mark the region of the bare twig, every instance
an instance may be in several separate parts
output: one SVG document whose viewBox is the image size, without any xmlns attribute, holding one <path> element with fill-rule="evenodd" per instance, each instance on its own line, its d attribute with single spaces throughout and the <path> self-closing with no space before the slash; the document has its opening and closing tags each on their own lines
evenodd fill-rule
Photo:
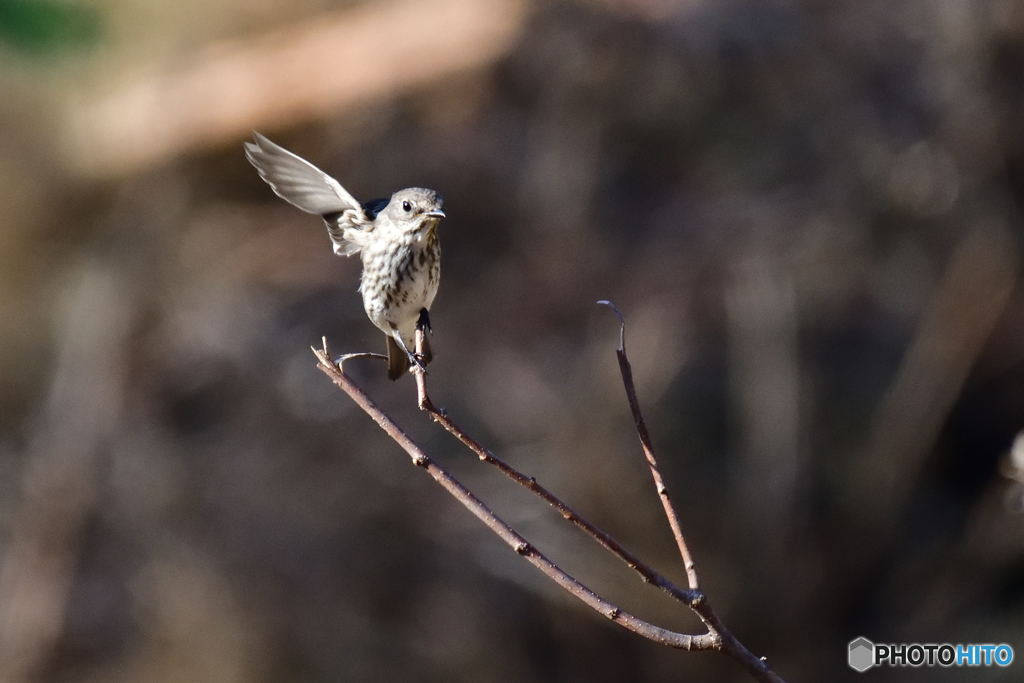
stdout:
<svg viewBox="0 0 1024 683">
<path fill-rule="evenodd" d="M 424 467 L 435 479 L 500 537 L 550 578 L 591 607 L 621 625 L 651 640 L 677 648 L 692 650 L 721 650 L 743 665 L 756 680 L 772 683 L 784 683 L 763 658 L 757 658 L 732 635 L 718 617 L 697 585 L 696 574 L 674 510 L 661 477 L 633 386 L 631 369 L 625 353 L 623 320 L 618 355 L 625 388 L 645 453 L 687 570 L 690 589 L 681 589 L 647 565 L 611 537 L 584 518 L 536 481 L 507 464 L 477 442 L 432 403 L 426 389 L 425 373 L 419 368 L 411 369 L 416 378 L 419 406 L 484 461 L 496 467 L 503 473 L 550 504 L 567 519 L 590 535 L 604 547 L 624 561 L 647 582 L 654 584 L 691 608 L 705 624 L 708 632 L 700 635 L 687 635 L 660 628 L 624 612 L 599 596 L 546 558 L 513 529 L 503 522 L 482 502 L 433 461 L 348 378 L 340 367 L 330 362 L 325 338 L 323 351 L 313 349 L 320 362 L 319 367 L 390 435 L 412 457 L 414 464 Z M 424 337 L 422 330 L 417 330 L 417 352 L 423 353 Z"/>
<path fill-rule="evenodd" d="M 327 350 L 314 350 L 319 362 L 318 367 L 344 391 L 394 440 L 409 454 L 414 464 L 423 468 L 443 487 L 519 554 L 570 593 L 598 612 L 615 622 L 653 641 L 676 648 L 690 650 L 720 649 L 723 645 L 715 632 L 695 636 L 675 632 L 655 626 L 628 613 L 602 598 L 549 560 L 523 537 L 498 517 L 478 498 L 435 462 L 358 387 L 330 360 Z"/>
<path fill-rule="evenodd" d="M 582 516 L 530 476 L 524 474 L 495 455 L 470 436 L 449 417 L 446 412 L 436 407 L 430 399 L 426 389 L 425 374 L 415 370 L 419 407 L 429 413 L 434 421 L 438 423 L 476 454 L 482 462 L 492 465 L 515 482 L 538 496 L 553 507 L 566 519 L 581 529 L 608 550 L 621 559 L 645 581 L 663 590 L 690 607 L 704 599 L 698 588 L 688 590 L 679 587 L 641 560 L 612 537 Z M 422 344 L 418 331 L 417 346 Z"/>
<path fill-rule="evenodd" d="M 625 390 L 642 447 L 654 481 L 655 487 L 662 504 L 686 570 L 689 586 L 693 590 L 700 590 L 696 570 L 668 492 L 663 480 L 654 452 L 650 436 L 640 409 L 632 376 L 632 370 L 626 354 L 624 341 L 625 319 L 617 307 L 610 301 L 602 300 L 597 303 L 612 308 L 620 322 L 620 343 L 616 352 Z"/>
<path fill-rule="evenodd" d="M 387 360 L 388 356 L 384 354 L 369 352 L 360 352 L 358 353 L 353 353 L 345 354 L 335 359 L 334 361 L 339 367 L 343 367 L 344 362 L 359 358 L 375 358 L 383 360 Z M 324 345 L 324 349 L 326 349 L 326 340 L 324 337 L 323 341 Z"/>
<path fill-rule="evenodd" d="M 699 592 L 699 585 L 696 570 L 673 505 L 658 466 L 649 432 L 640 409 L 632 376 L 632 371 L 625 349 L 625 319 L 621 312 L 611 301 L 601 300 L 599 304 L 609 306 L 620 320 L 620 342 L 616 352 L 624 387 L 644 453 L 651 471 L 655 486 L 674 536 L 684 564 L 691 590 Z M 722 650 L 741 663 L 759 680 L 782 681 L 769 667 L 765 659 L 757 657 L 732 635 L 715 613 L 706 598 L 689 605 L 708 627 L 710 632 L 721 636 Z"/>
</svg>

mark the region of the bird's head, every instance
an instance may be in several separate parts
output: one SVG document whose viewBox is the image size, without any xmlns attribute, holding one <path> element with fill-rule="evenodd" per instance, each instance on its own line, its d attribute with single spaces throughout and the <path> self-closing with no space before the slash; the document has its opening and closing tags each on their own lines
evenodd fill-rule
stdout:
<svg viewBox="0 0 1024 683">
<path fill-rule="evenodd" d="M 443 198 L 437 193 L 431 190 L 422 188 L 408 188 L 395 193 L 386 207 L 384 212 L 393 224 L 399 227 L 405 232 L 415 232 L 425 228 L 431 228 L 436 226 L 439 219 L 445 216 L 443 209 Z"/>
</svg>

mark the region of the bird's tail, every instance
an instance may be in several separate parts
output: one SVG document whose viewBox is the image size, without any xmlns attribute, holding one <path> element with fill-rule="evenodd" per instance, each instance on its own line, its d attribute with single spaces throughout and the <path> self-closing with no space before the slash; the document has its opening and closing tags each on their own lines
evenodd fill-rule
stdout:
<svg viewBox="0 0 1024 683">
<path fill-rule="evenodd" d="M 388 377 L 392 380 L 396 380 L 403 375 L 410 368 L 410 363 L 406 352 L 401 348 L 393 337 L 389 335 L 387 336 L 388 366 Z"/>
</svg>

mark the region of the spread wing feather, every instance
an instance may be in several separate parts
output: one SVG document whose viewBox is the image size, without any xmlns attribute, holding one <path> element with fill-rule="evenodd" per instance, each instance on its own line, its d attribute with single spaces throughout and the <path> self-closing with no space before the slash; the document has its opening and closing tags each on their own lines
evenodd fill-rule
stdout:
<svg viewBox="0 0 1024 683">
<path fill-rule="evenodd" d="M 303 211 L 320 215 L 344 212 L 350 209 L 362 211 L 361 204 L 334 179 L 307 161 L 270 141 L 259 133 L 254 133 L 255 142 L 245 142 L 245 155 L 277 195 Z"/>
<path fill-rule="evenodd" d="M 245 142 L 245 155 L 277 195 L 303 211 L 322 216 L 326 223 L 336 253 L 340 255 L 353 255 L 361 250 L 366 235 L 372 228 L 373 215 L 368 215 L 362 205 L 333 178 L 300 157 L 277 145 L 259 133 L 254 133 L 255 142 Z"/>
</svg>

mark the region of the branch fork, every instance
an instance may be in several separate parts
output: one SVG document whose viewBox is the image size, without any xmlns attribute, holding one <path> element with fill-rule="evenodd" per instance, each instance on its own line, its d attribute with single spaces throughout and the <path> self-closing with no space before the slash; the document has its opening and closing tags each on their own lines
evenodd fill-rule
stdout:
<svg viewBox="0 0 1024 683">
<path fill-rule="evenodd" d="M 626 394 L 644 454 L 686 572 L 688 588 L 679 587 L 659 573 L 540 484 L 496 456 L 457 425 L 444 410 L 436 407 L 427 392 L 425 371 L 415 365 L 410 370 L 416 381 L 418 407 L 487 463 L 552 506 L 565 518 L 622 561 L 645 582 L 656 586 L 693 611 L 705 625 L 707 632 L 695 635 L 674 632 L 644 621 L 609 602 L 560 568 L 486 506 L 483 502 L 432 459 L 343 372 L 343 361 L 375 354 L 348 354 L 332 363 L 325 338 L 322 349 L 312 349 L 319 360 L 318 367 L 410 455 L 413 464 L 423 468 L 444 488 L 520 555 L 567 591 L 610 620 L 652 641 L 684 650 L 720 650 L 738 662 L 759 682 L 784 683 L 763 658 L 756 657 L 733 636 L 714 612 L 700 587 L 695 566 L 657 462 L 648 430 L 640 409 L 625 348 L 625 319 L 612 302 L 599 301 L 612 308 L 620 321 L 620 343 L 616 352 Z M 423 353 L 425 333 L 421 326 L 416 333 L 417 353 Z"/>
</svg>

